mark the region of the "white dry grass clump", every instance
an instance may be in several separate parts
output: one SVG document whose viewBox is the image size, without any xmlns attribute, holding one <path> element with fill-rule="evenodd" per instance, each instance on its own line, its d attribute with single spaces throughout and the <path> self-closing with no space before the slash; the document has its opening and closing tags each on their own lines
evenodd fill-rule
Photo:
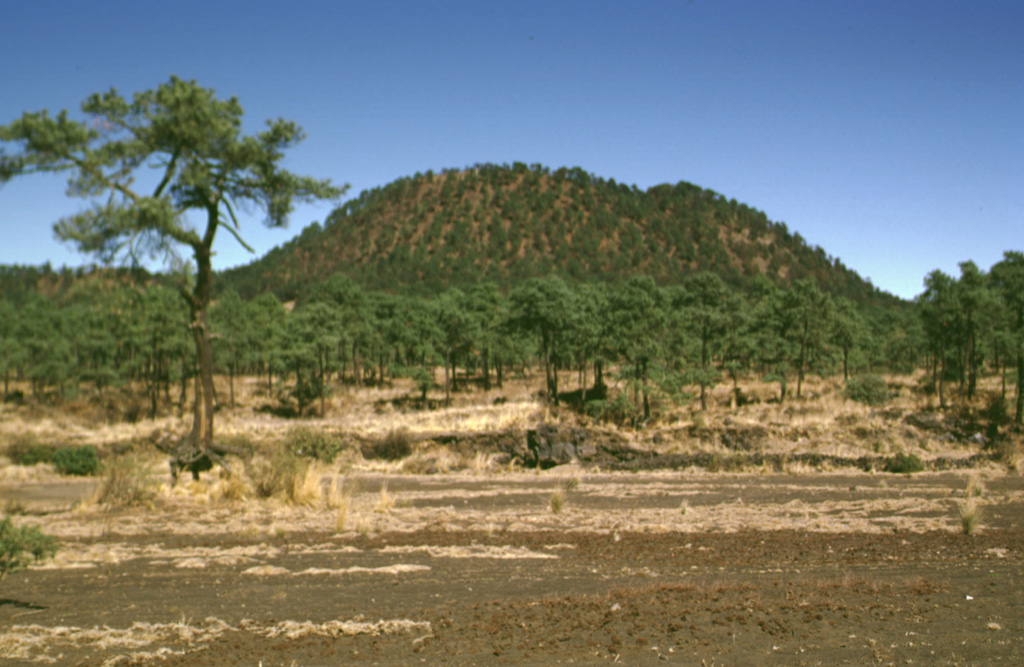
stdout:
<svg viewBox="0 0 1024 667">
<path fill-rule="evenodd" d="M 410 633 L 431 633 L 430 622 L 405 619 L 384 619 L 369 623 L 360 619 L 331 621 L 319 624 L 308 621 L 284 621 L 268 625 L 246 619 L 233 626 L 219 619 L 211 617 L 196 625 L 184 621 L 176 623 L 156 623 L 136 622 L 128 628 L 84 628 L 69 626 L 14 625 L 0 632 L 0 656 L 7 660 L 52 664 L 63 663 L 70 651 L 85 651 L 96 661 L 103 659 L 102 665 L 147 664 L 164 660 L 170 656 L 182 656 L 197 652 L 226 633 L 242 633 L 267 638 L 286 637 L 292 639 L 310 636 L 336 637 L 362 635 L 377 636 Z"/>
<path fill-rule="evenodd" d="M 387 546 L 380 549 L 380 554 L 399 554 L 424 553 L 435 558 L 516 560 L 521 559 L 557 559 L 558 555 L 533 551 L 525 547 L 507 546 L 495 546 L 475 544 L 467 546 L 442 546 L 426 545 L 404 546 Z M 575 548 L 570 545 L 562 545 L 568 548 Z"/>
<path fill-rule="evenodd" d="M 281 622 L 269 627 L 252 624 L 254 633 L 270 638 L 282 636 L 293 639 L 314 635 L 317 636 L 334 637 L 360 635 L 364 634 L 374 636 L 397 634 L 415 631 L 430 633 L 432 628 L 429 622 L 404 619 L 391 619 L 373 622 L 355 621 L 332 621 L 321 624 L 316 624 L 309 621 L 304 622 L 288 621 Z"/>
</svg>

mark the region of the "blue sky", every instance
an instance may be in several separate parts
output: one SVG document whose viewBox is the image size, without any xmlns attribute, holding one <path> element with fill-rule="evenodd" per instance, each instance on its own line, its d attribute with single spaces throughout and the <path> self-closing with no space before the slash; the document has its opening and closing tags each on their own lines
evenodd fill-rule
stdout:
<svg viewBox="0 0 1024 667">
<path fill-rule="evenodd" d="M 541 1 L 225 1 L 129 2 L 76 0 L 0 0 L 0 125 L 39 108 L 76 112 L 88 94 L 115 87 L 125 95 L 157 86 L 174 74 L 241 100 L 248 130 L 257 131 L 268 118 L 285 117 L 302 125 L 309 138 L 287 156 L 289 169 L 351 185 L 349 196 L 422 170 L 516 161 L 583 168 L 594 175 L 641 187 L 688 181 L 760 209 L 888 291 L 908 299 L 921 292 L 924 275 L 937 268 L 956 276 L 959 262 L 971 259 L 986 270 L 1008 250 L 1024 250 L 1024 6 L 1019 0 L 974 2 L 845 0 Z M 85 204 L 64 196 L 64 178 L 33 175 L 0 186 L 0 263 L 78 265 L 91 260 L 53 239 L 52 222 Z M 260 255 L 331 212 L 329 204 L 298 208 L 288 230 L 266 230 L 257 215 L 243 219 L 243 235 Z M 238 265 L 254 259 L 227 234 L 217 238 L 215 269 Z"/>
</svg>

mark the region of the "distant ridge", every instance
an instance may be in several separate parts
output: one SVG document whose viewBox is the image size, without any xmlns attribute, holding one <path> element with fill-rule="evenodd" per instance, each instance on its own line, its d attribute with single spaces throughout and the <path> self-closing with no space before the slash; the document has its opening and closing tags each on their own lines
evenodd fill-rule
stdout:
<svg viewBox="0 0 1024 667">
<path fill-rule="evenodd" d="M 611 280 L 638 273 L 648 274 L 661 284 L 675 284 L 691 271 L 712 270 L 733 286 L 742 287 L 760 273 L 783 285 L 807 276 L 816 280 L 823 289 L 859 302 L 899 300 L 880 291 L 818 247 L 812 247 L 783 223 L 774 223 L 761 211 L 690 183 L 656 185 L 646 191 L 594 176 L 577 167 L 555 169 L 519 163 L 510 165 L 483 164 L 464 169 L 420 173 L 365 192 L 334 210 L 322 226 L 313 223 L 292 240 L 248 265 L 219 273 L 219 288 L 232 287 L 247 298 L 269 291 L 291 300 L 307 286 L 336 273 L 344 273 L 366 287 L 423 295 L 488 279 L 505 289 L 527 277 L 558 274 L 572 280 Z"/>
</svg>

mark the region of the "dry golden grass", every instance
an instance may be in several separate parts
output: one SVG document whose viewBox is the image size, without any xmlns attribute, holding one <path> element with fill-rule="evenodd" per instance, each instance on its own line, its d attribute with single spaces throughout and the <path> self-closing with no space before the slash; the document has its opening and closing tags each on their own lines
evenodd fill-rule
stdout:
<svg viewBox="0 0 1024 667">
<path fill-rule="evenodd" d="M 445 446 L 417 447 L 410 456 L 390 468 L 396 472 L 400 471 L 412 474 L 444 474 L 463 469 L 465 464 L 462 458 Z"/>
<path fill-rule="evenodd" d="M 982 504 L 976 496 L 970 495 L 961 500 L 957 501 L 956 506 L 957 514 L 961 531 L 964 535 L 971 535 L 979 530 L 981 521 L 983 516 Z"/>
<path fill-rule="evenodd" d="M 320 504 L 323 499 L 323 492 L 322 481 L 324 470 L 322 466 L 315 462 L 307 463 L 303 462 L 296 474 L 292 478 L 287 494 L 288 501 L 296 505 L 310 507 L 314 507 Z"/>
<path fill-rule="evenodd" d="M 566 493 L 563 488 L 559 487 L 552 494 L 550 498 L 550 508 L 553 514 L 559 514 L 564 509 L 566 502 Z"/>
<path fill-rule="evenodd" d="M 396 502 L 395 496 L 388 491 L 388 484 L 385 480 L 380 489 L 379 499 L 374 509 L 378 513 L 386 514 L 395 508 Z"/>
<path fill-rule="evenodd" d="M 358 482 L 354 479 L 344 481 L 338 478 L 332 480 L 327 503 L 329 508 L 336 510 L 335 521 L 335 531 L 339 533 L 344 532 L 347 522 L 352 500 L 358 488 Z"/>
<path fill-rule="evenodd" d="M 972 497 L 978 497 L 982 496 L 984 492 L 984 488 L 981 476 L 977 473 L 973 473 L 969 476 L 967 485 L 965 489 L 965 497 L 969 498 Z"/>
<path fill-rule="evenodd" d="M 111 462 L 107 467 L 106 473 L 95 493 L 89 500 L 89 504 L 99 505 L 109 510 L 145 506 L 149 506 L 156 496 L 156 483 L 152 477 L 150 468 L 145 462 L 133 457 L 126 457 Z"/>
<path fill-rule="evenodd" d="M 216 426 L 218 437 L 252 443 L 257 453 L 242 475 L 226 477 L 217 470 L 204 474 L 202 486 L 184 485 L 163 495 L 182 501 L 186 497 L 210 504 L 237 504 L 248 498 L 278 498 L 301 508 L 330 510 L 337 530 L 353 526 L 353 517 L 362 512 L 379 515 L 374 520 L 390 523 L 405 512 L 372 500 L 359 509 L 355 494 L 344 500 L 334 497 L 348 492 L 348 479 L 341 491 L 322 486 L 321 479 L 338 474 L 415 474 L 516 475 L 514 462 L 498 469 L 494 452 L 460 454 L 429 440 L 439 434 L 467 434 L 508 431 L 521 433 L 546 418 L 590 423 L 564 408 L 553 410 L 534 398 L 544 378 L 536 374 L 526 379 L 508 379 L 504 388 L 455 394 L 452 406 L 433 410 L 407 410 L 396 400 L 417 393 L 410 381 L 396 380 L 393 387 L 361 388 L 337 386 L 325 419 L 281 419 L 258 409 L 273 404 L 253 378 L 241 378 L 236 384 L 237 407 L 218 410 Z M 731 455 L 720 434 L 728 430 L 759 429 L 766 432 L 754 451 L 785 456 L 806 451 L 841 457 L 915 455 L 922 459 L 971 456 L 978 449 L 907 425 L 901 416 L 926 408 L 935 401 L 916 391 L 919 375 L 883 377 L 897 393 L 882 410 L 846 400 L 841 379 L 806 377 L 802 399 L 796 400 L 794 380 L 785 404 L 777 404 L 778 386 L 747 377 L 741 384 L 745 396 L 758 402 L 731 409 L 731 383 L 720 384 L 710 392 L 708 412 L 702 413 L 693 404 L 667 409 L 652 426 L 642 432 L 600 424 L 634 446 L 662 453 L 708 452 Z M 128 449 L 152 456 L 155 481 L 166 480 L 164 460 L 145 444 L 156 429 L 186 433 L 192 417 L 161 414 L 156 420 L 141 419 L 137 424 L 98 422 L 84 411 L 66 412 L 46 406 L 0 405 L 0 443 L 22 431 L 45 443 L 94 444 L 112 461 L 111 452 Z M 403 429 L 416 444 L 411 455 L 397 461 L 365 460 L 355 444 L 342 449 L 332 468 L 305 468 L 278 458 L 287 432 L 297 426 L 329 430 L 349 443 L 364 442 Z M 0 464 L 0 483 L 15 484 L 60 480 L 51 467 L 44 464 L 31 468 Z M 791 474 L 821 474 L 821 468 L 789 463 L 781 468 Z M 1007 447 L 1018 470 L 1024 463 L 1018 443 Z M 778 471 L 768 464 L 744 470 L 768 477 Z M 563 374 L 563 388 L 576 389 L 575 374 Z M 994 380 L 986 377 L 981 388 L 990 393 L 997 390 Z M 219 394 L 227 396 L 226 378 L 217 378 Z M 707 437 L 693 437 L 692 431 L 707 432 Z"/>
</svg>

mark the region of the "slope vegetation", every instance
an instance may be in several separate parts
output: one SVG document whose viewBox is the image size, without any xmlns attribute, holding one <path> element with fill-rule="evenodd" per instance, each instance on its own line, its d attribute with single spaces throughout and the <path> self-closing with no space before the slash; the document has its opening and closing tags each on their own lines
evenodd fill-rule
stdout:
<svg viewBox="0 0 1024 667">
<path fill-rule="evenodd" d="M 271 290 L 287 300 L 305 286 L 335 273 L 344 273 L 367 287 L 414 293 L 426 293 L 489 279 L 504 288 L 525 278 L 556 273 L 573 280 L 612 279 L 643 272 L 663 284 L 674 284 L 689 272 L 711 269 L 737 288 L 761 273 L 784 285 L 804 276 L 816 279 L 826 290 L 861 302 L 887 297 L 819 247 L 812 247 L 783 223 L 774 223 L 762 212 L 712 191 L 684 182 L 654 186 L 647 191 L 593 176 L 579 168 L 553 170 L 517 163 L 511 166 L 477 165 L 466 169 L 414 175 L 363 193 L 333 211 L 322 226 L 313 223 L 296 238 L 249 265 L 221 273 L 220 285 L 236 289 L 244 298 Z"/>
</svg>

